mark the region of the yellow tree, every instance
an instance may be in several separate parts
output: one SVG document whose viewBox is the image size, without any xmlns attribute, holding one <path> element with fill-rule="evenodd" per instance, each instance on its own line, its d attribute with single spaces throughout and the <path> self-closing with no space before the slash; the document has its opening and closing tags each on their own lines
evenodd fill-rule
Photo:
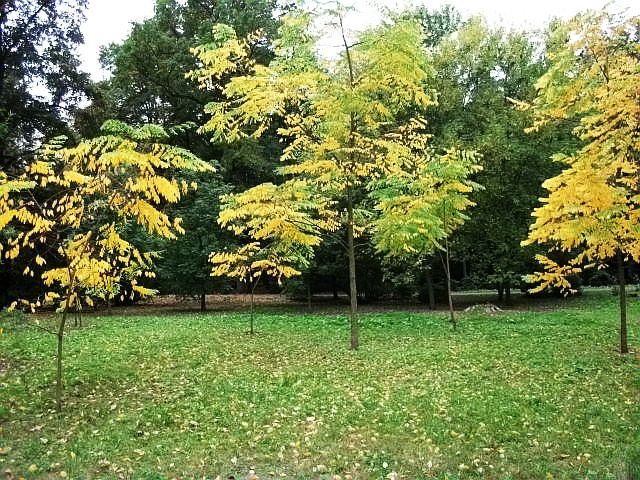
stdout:
<svg viewBox="0 0 640 480">
<path fill-rule="evenodd" d="M 223 101 L 209 104 L 204 110 L 212 116 L 201 130 L 212 135 L 212 141 L 232 142 L 246 136 L 258 137 L 271 126 L 274 118 L 279 118 L 278 131 L 285 145 L 280 172 L 284 177 L 302 181 L 313 191 L 313 199 L 322 199 L 322 212 L 330 214 L 330 220 L 319 226 L 337 228 L 344 233 L 349 272 L 351 348 L 356 349 L 359 343 L 356 282 L 355 239 L 365 233 L 371 233 L 371 221 L 376 212 L 369 194 L 371 181 L 388 171 L 388 165 L 401 163 L 399 159 L 408 155 L 410 148 L 402 135 L 414 121 L 420 123 L 420 112 L 434 103 L 433 96 L 425 90 L 428 67 L 421 40 L 421 28 L 411 20 L 398 20 L 367 31 L 351 41 L 344 25 L 345 8 L 338 7 L 328 13 L 342 43 L 341 51 L 335 61 L 321 62 L 316 56 L 316 47 L 310 14 L 298 11 L 285 17 L 275 49 L 275 57 L 269 66 L 258 65 L 251 57 L 251 45 L 256 36 L 239 40 L 230 27 L 219 25 L 214 28 L 215 44 L 198 47 L 193 50 L 203 67 L 189 74 L 204 88 L 213 88 L 231 75 L 235 75 L 221 90 Z M 425 132 L 412 130 L 413 135 L 427 137 Z"/>
<path fill-rule="evenodd" d="M 248 238 L 250 242 L 232 251 L 212 252 L 209 261 L 213 264 L 212 275 L 236 278 L 247 285 L 250 295 L 250 333 L 254 334 L 254 291 L 262 277 L 269 276 L 278 279 L 289 278 L 300 274 L 300 268 L 306 267 L 313 254 L 313 248 L 321 243 L 320 232 L 337 228 L 336 222 L 331 223 L 331 214 L 323 212 L 323 203 L 321 199 L 314 199 L 305 182 L 292 180 L 279 185 L 268 183 L 262 184 L 243 192 L 222 197 L 222 207 L 218 221 L 221 226 L 230 230 L 236 235 Z"/>
<path fill-rule="evenodd" d="M 59 411 L 62 405 L 62 367 L 63 341 L 67 316 L 71 309 L 93 304 L 95 296 L 101 297 L 113 295 L 118 284 L 127 284 L 131 294 L 149 295 L 154 292 L 139 284 L 141 277 L 151 276 L 153 253 L 140 251 L 120 233 L 124 226 L 133 222 L 152 233 L 170 239 L 183 232 L 178 218 L 172 219 L 160 210 L 163 204 L 177 202 L 182 194 L 195 187 L 166 176 L 167 172 L 177 169 L 208 171 L 212 167 L 185 150 L 165 144 L 170 135 L 162 127 L 151 125 L 133 128 L 119 122 L 109 121 L 103 127 L 103 136 L 80 142 L 76 147 L 63 147 L 63 138 L 44 146 L 34 162 L 16 180 L 0 179 L 0 230 L 11 225 L 15 233 L 6 241 L 4 256 L 9 260 L 22 256 L 31 259 L 23 274 L 35 277 L 35 272 L 48 290 L 43 297 L 33 300 L 21 300 L 21 304 L 33 310 L 44 305 L 55 304 L 60 314 L 55 333 L 57 337 L 56 405 Z M 32 186 L 24 191 L 15 191 L 17 186 Z"/>
<path fill-rule="evenodd" d="M 604 266 L 608 260 L 617 259 L 620 311 L 620 353 L 628 353 L 625 280 L 624 265 L 629 259 L 640 260 L 640 16 L 624 20 L 614 15 L 603 12 L 578 16 L 557 30 L 549 54 L 550 68 L 538 81 L 539 93 L 532 106 L 535 117 L 534 130 L 552 121 L 571 119 L 578 121 L 575 133 L 583 142 L 583 147 L 573 154 L 557 154 L 554 159 L 567 165 L 561 173 L 542 184 L 550 192 L 533 214 L 535 218 L 525 245 L 533 243 L 548 244 L 554 249 L 566 252 L 578 252 L 563 266 L 546 257 L 539 258 L 544 270 L 528 277 L 531 282 L 539 282 L 536 292 L 551 286 L 566 290 L 571 288 L 566 276 L 587 267 Z"/>
</svg>

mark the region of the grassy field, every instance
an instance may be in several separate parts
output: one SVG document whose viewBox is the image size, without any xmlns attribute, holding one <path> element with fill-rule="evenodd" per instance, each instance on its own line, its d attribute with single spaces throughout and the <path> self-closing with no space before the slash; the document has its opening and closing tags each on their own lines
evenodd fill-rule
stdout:
<svg viewBox="0 0 640 480">
<path fill-rule="evenodd" d="M 256 336 L 246 335 L 248 316 L 238 313 L 92 317 L 85 328 L 70 330 L 66 343 L 66 405 L 62 416 L 52 411 L 55 339 L 46 333 L 3 320 L 4 333 L 0 340 L 0 474 L 10 478 L 110 478 L 137 479 L 243 477 L 253 468 L 260 478 L 331 478 L 540 479 L 635 479 L 624 471 L 640 461 L 640 357 L 633 353 L 622 358 L 617 352 L 615 297 L 594 294 L 549 311 L 461 316 L 459 332 L 452 332 L 443 313 L 396 312 L 367 314 L 362 318 L 361 351 L 347 351 L 347 321 L 340 315 L 258 314 Z M 631 301 L 631 346 L 637 353 L 640 306 Z"/>
</svg>

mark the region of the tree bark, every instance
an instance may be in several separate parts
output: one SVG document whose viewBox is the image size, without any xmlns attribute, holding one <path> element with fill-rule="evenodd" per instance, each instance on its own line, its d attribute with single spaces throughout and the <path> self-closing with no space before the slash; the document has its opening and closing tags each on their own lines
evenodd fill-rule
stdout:
<svg viewBox="0 0 640 480">
<path fill-rule="evenodd" d="M 57 337 L 57 353 L 56 384 L 56 409 L 59 414 L 62 410 L 62 396 L 63 386 L 62 379 L 63 357 L 63 347 L 64 331 L 68 309 L 68 300 L 67 300 L 58 326 Z"/>
<path fill-rule="evenodd" d="M 625 354 L 629 352 L 628 346 L 627 319 L 626 294 L 625 269 L 623 256 L 622 252 L 618 251 L 617 256 L 617 271 L 619 295 L 620 319 L 620 353 Z"/>
<path fill-rule="evenodd" d="M 350 192 L 347 199 L 347 250 L 349 269 L 350 312 L 350 322 L 351 334 L 350 349 L 357 350 L 359 346 L 359 329 L 357 311 L 357 296 L 356 273 L 354 235 L 354 218 L 353 203 Z"/>
<path fill-rule="evenodd" d="M 500 283 L 499 283 L 497 287 L 498 295 L 498 301 L 501 302 L 503 301 L 504 297 L 504 286 L 502 282 Z"/>
<path fill-rule="evenodd" d="M 507 305 L 511 305 L 511 286 L 509 282 L 508 281 L 505 285 L 505 302 Z"/>
<path fill-rule="evenodd" d="M 454 331 L 457 329 L 457 324 L 454 311 L 453 304 L 451 288 L 451 282 L 450 267 L 449 254 L 448 241 L 449 240 L 445 239 L 445 250 L 446 264 L 445 271 L 447 286 L 447 292 L 449 308 L 450 316 L 450 322 Z"/>
<path fill-rule="evenodd" d="M 430 310 L 435 310 L 436 306 L 435 297 L 431 267 L 429 267 L 426 271 L 425 277 L 426 283 L 428 301 L 428 305 Z"/>
<path fill-rule="evenodd" d="M 200 294 L 200 310 L 201 312 L 205 312 L 206 310 L 206 295 L 204 292 Z"/>
<path fill-rule="evenodd" d="M 254 292 L 259 280 L 254 280 L 252 276 L 249 281 L 250 293 L 250 332 L 249 330 L 250 335 L 254 335 L 254 313 L 255 309 L 254 296 Z"/>
</svg>

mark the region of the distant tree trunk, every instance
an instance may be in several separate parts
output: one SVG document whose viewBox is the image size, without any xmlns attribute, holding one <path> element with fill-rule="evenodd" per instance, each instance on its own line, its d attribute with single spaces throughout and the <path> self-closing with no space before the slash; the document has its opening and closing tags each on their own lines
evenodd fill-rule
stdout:
<svg viewBox="0 0 640 480">
<path fill-rule="evenodd" d="M 260 277 L 254 281 L 253 276 L 249 277 L 249 297 L 251 301 L 251 314 L 249 324 L 249 334 L 252 335 L 255 333 L 254 325 L 255 321 L 255 300 L 254 293 L 260 281 Z"/>
<path fill-rule="evenodd" d="M 506 282 L 505 287 L 505 302 L 507 305 L 511 305 L 511 287 L 510 282 Z"/>
<path fill-rule="evenodd" d="M 449 309 L 450 317 L 450 322 L 454 331 L 457 329 L 457 324 L 454 311 L 453 304 L 451 286 L 450 264 L 449 255 L 448 239 L 445 238 L 445 258 L 443 261 L 443 265 L 445 272 L 447 288 L 447 293 Z M 442 260 L 442 254 L 441 257 Z"/>
<path fill-rule="evenodd" d="M 620 353 L 625 354 L 629 352 L 628 346 L 626 297 L 626 288 L 624 264 L 624 260 L 622 252 L 618 251 L 617 256 L 617 271 L 619 295 L 620 317 Z"/>
<path fill-rule="evenodd" d="M 307 284 L 307 307 L 309 312 L 311 311 L 312 307 L 312 296 L 311 285 L 309 281 Z"/>
<path fill-rule="evenodd" d="M 347 249 L 349 268 L 350 313 L 351 338 L 350 347 L 353 351 L 359 348 L 359 334 L 357 310 L 357 296 L 356 273 L 354 235 L 354 218 L 353 203 L 350 193 L 347 200 Z"/>
<path fill-rule="evenodd" d="M 462 271 L 463 279 L 467 278 L 468 274 L 468 268 L 466 259 L 463 259 L 462 262 Z"/>
<path fill-rule="evenodd" d="M 498 295 L 498 301 L 501 302 L 503 301 L 504 297 L 504 285 L 501 281 L 501 283 L 499 283 L 497 287 Z"/>
<path fill-rule="evenodd" d="M 337 301 L 338 299 L 338 289 L 336 284 L 335 283 L 332 285 L 333 291 L 333 297 L 334 301 Z"/>
<path fill-rule="evenodd" d="M 109 293 L 106 298 L 107 314 L 107 315 L 111 316 L 112 312 L 111 305 L 111 296 Z"/>
<path fill-rule="evenodd" d="M 206 310 L 206 295 L 204 292 L 200 294 L 200 310 L 201 312 L 205 312 Z"/>
<path fill-rule="evenodd" d="M 426 283 L 427 295 L 428 301 L 428 305 L 430 310 L 435 310 L 436 306 L 435 298 L 435 294 L 433 284 L 431 265 L 426 271 L 425 277 Z"/>
</svg>

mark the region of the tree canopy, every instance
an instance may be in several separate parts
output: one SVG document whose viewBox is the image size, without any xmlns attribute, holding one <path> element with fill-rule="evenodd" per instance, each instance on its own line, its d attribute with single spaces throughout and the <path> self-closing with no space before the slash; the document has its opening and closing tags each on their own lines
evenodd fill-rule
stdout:
<svg viewBox="0 0 640 480">
<path fill-rule="evenodd" d="M 584 266 L 601 266 L 607 261 L 617 256 L 622 260 L 640 261 L 640 198 L 638 194 L 640 139 L 640 122 L 638 95 L 640 76 L 638 40 L 640 36 L 640 16 L 625 20 L 606 13 L 581 15 L 556 30 L 555 34 L 566 41 L 555 43 L 556 47 L 549 52 L 551 62 L 548 71 L 536 82 L 539 92 L 532 106 L 536 117 L 531 130 L 537 130 L 550 121 L 575 117 L 579 122 L 574 132 L 585 144 L 573 154 L 558 154 L 553 158 L 566 166 L 561 173 L 545 182 L 543 186 L 549 193 L 533 214 L 535 221 L 524 244 L 537 243 L 549 244 L 554 249 L 575 254 L 564 266 L 545 256 L 538 257 L 545 271 L 530 276 L 530 281 L 540 283 L 536 290 L 543 290 L 551 285 L 569 290 L 568 274 L 580 272 Z M 621 352 L 628 352 L 623 281 L 621 287 Z"/>
</svg>

